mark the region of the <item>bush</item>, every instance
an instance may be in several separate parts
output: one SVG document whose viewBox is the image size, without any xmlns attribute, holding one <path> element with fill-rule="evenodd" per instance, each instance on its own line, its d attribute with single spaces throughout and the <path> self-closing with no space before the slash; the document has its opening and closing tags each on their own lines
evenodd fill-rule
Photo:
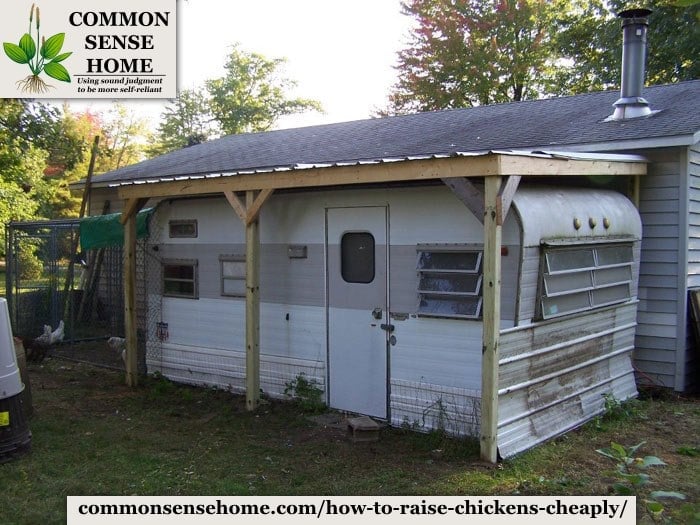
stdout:
<svg viewBox="0 0 700 525">
<path fill-rule="evenodd" d="M 323 400 L 323 391 L 317 385 L 315 380 L 308 380 L 302 372 L 293 380 L 287 383 L 283 394 L 296 398 L 297 402 L 304 412 L 317 413 L 324 412 L 327 406 Z"/>
</svg>

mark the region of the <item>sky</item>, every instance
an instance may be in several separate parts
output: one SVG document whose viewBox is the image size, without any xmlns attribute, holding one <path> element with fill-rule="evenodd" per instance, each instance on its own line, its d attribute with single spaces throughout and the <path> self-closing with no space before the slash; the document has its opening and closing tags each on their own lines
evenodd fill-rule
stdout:
<svg viewBox="0 0 700 525">
<path fill-rule="evenodd" d="M 262 54 L 269 58 L 287 58 L 283 73 L 297 82 L 297 88 L 289 95 L 319 100 L 324 110 L 324 114 L 312 113 L 283 117 L 275 127 L 284 128 L 354 120 L 368 118 L 375 110 L 386 106 L 388 93 L 396 78 L 396 54 L 407 42 L 411 19 L 401 14 L 399 0 L 178 0 L 178 85 L 180 89 L 202 86 L 206 79 L 223 76 L 223 66 L 231 45 L 238 42 L 243 50 Z M 130 102 L 124 105 L 135 108 L 155 125 L 164 103 L 150 101 Z M 71 104 L 77 111 L 87 107 L 99 111 L 105 110 L 109 104 L 95 102 L 88 104 Z"/>
</svg>

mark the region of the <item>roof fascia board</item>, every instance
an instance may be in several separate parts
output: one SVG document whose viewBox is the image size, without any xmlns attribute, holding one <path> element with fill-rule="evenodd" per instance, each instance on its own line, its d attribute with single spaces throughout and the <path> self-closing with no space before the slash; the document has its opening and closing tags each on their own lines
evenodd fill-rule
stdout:
<svg viewBox="0 0 700 525">
<path fill-rule="evenodd" d="M 130 183 L 118 187 L 118 194 L 121 199 L 138 198 L 167 197 L 252 190 L 327 187 L 346 185 L 428 180 L 458 177 L 508 176 L 512 175 L 527 176 L 626 175 L 646 175 L 646 162 L 623 162 L 545 158 L 520 155 L 490 154 L 486 155 L 414 160 L 362 165 L 322 167 L 275 172 L 240 174 L 228 176 L 184 178 L 179 180 Z"/>
<path fill-rule="evenodd" d="M 628 140 L 609 142 L 560 145 L 551 145 L 533 149 L 555 149 L 586 152 L 615 151 L 658 148 L 685 146 L 690 146 L 700 141 L 700 131 L 693 134 L 679 136 Z"/>
</svg>

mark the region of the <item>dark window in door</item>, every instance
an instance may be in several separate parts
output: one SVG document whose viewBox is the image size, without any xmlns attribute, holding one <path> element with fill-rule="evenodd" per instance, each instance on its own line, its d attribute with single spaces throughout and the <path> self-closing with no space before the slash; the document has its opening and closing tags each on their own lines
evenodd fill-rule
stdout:
<svg viewBox="0 0 700 525">
<path fill-rule="evenodd" d="M 341 239 L 341 274 L 343 279 L 349 283 L 361 283 L 365 284 L 370 283 L 374 280 L 375 274 L 375 241 L 373 235 L 367 232 L 348 232 L 343 235 Z"/>
</svg>

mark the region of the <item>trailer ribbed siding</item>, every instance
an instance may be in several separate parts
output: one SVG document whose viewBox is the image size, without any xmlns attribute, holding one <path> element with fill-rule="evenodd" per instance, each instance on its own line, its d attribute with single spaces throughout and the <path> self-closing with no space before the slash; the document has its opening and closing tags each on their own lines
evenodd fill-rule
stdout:
<svg viewBox="0 0 700 525">
<path fill-rule="evenodd" d="M 636 300 L 622 305 L 501 331 L 500 340 L 499 383 L 499 420 L 498 443 L 501 456 L 508 457 L 578 426 L 603 411 L 605 400 L 603 394 L 610 394 L 620 401 L 636 395 L 634 372 L 631 360 L 636 322 Z"/>
</svg>

